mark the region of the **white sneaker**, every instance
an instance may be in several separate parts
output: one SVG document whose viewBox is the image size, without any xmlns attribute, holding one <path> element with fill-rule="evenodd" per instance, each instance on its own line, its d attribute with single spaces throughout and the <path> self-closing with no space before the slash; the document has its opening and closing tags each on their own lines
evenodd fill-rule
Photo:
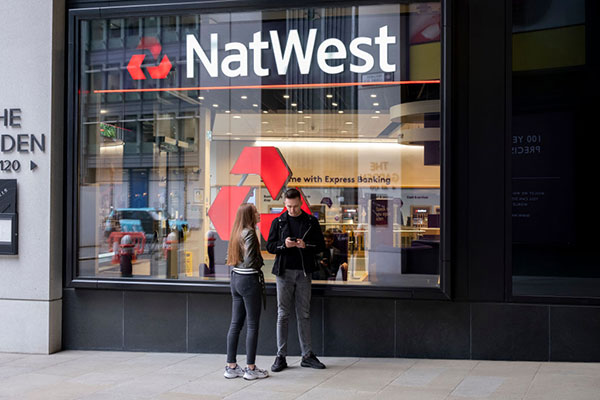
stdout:
<svg viewBox="0 0 600 400">
<path fill-rule="evenodd" d="M 245 368 L 243 378 L 246 380 L 250 380 L 267 378 L 269 375 L 267 371 L 259 368 L 255 366 L 254 370 L 248 369 L 250 368 Z"/>
<path fill-rule="evenodd" d="M 224 377 L 228 379 L 231 379 L 244 376 L 244 370 L 238 365 L 237 364 L 235 368 L 231 368 L 228 366 L 225 367 Z"/>
</svg>

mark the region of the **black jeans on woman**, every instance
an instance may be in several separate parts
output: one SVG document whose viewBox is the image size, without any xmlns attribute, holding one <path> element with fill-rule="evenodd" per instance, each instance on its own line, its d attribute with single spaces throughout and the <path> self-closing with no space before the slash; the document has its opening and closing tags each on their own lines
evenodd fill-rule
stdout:
<svg viewBox="0 0 600 400">
<path fill-rule="evenodd" d="M 247 329 L 246 342 L 247 364 L 255 364 L 259 325 L 261 310 L 261 289 L 258 274 L 239 274 L 234 272 L 231 276 L 232 310 L 232 318 L 227 338 L 227 363 L 237 363 L 236 357 L 239 337 L 246 318 L 247 318 Z"/>
</svg>

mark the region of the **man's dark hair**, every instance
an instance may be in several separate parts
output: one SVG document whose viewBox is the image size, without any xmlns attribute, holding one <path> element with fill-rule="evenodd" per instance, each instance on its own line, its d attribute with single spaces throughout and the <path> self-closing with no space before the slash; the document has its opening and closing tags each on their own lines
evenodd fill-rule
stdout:
<svg viewBox="0 0 600 400">
<path fill-rule="evenodd" d="M 336 238 L 331 230 L 326 230 L 323 235 L 324 237 L 324 239 L 329 239 L 333 240 Z"/>
<path fill-rule="evenodd" d="M 286 191 L 284 195 L 284 199 L 290 199 L 301 198 L 301 194 L 300 193 L 297 189 L 291 188 Z"/>
</svg>

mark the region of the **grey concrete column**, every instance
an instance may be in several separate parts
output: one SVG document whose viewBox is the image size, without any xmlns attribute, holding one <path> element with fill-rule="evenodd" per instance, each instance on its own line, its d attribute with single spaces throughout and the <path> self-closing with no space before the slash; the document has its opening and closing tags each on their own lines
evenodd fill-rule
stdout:
<svg viewBox="0 0 600 400">
<path fill-rule="evenodd" d="M 9 136 L 18 142 L 11 148 L 12 139 L 6 138 L 7 145 L 0 149 L 0 160 L 8 160 L 13 165 L 21 165 L 18 170 L 0 171 L 0 179 L 16 179 L 18 194 L 18 255 L 0 255 L 0 352 L 51 353 L 61 349 L 61 338 L 63 223 L 63 188 L 64 104 L 65 7 L 64 0 L 1 0 L 0 5 L 0 41 L 2 52 L 0 75 L 0 116 L 8 109 L 19 109 L 13 113 L 19 116 L 11 125 L 0 119 L 0 135 Z"/>
</svg>

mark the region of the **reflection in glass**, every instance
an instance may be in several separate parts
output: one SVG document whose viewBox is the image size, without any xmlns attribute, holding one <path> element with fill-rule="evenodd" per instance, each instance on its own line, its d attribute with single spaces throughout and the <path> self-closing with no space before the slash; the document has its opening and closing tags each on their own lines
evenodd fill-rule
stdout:
<svg viewBox="0 0 600 400">
<path fill-rule="evenodd" d="M 270 272 L 274 257 L 263 248 L 272 221 L 284 210 L 281 194 L 287 186 L 301 189 L 306 211 L 316 215 L 328 240 L 328 250 L 318 258 L 325 267 L 312 277 L 318 283 L 337 285 L 416 286 L 439 286 L 440 211 L 440 2 L 414 4 L 284 10 L 83 21 L 79 107 L 79 277 L 123 278 L 120 257 L 127 236 L 134 243 L 133 278 L 229 281 L 230 267 L 225 264 L 227 243 L 235 209 L 243 201 L 254 203 L 262 215 L 259 229 L 262 239 L 266 281 L 275 281 Z M 116 42 L 107 48 L 97 45 L 100 36 Z"/>
<path fill-rule="evenodd" d="M 595 230 L 592 189 L 590 183 L 596 181 L 598 135 L 589 135 L 596 123 L 597 90 L 593 83 L 599 74 L 598 63 L 593 61 L 597 35 L 590 34 L 590 28 L 598 17 L 593 11 L 593 2 L 578 0 L 568 2 L 556 1 L 515 1 L 513 5 L 512 132 L 511 160 L 512 174 L 512 254 L 513 294 L 519 296 L 548 296 L 594 298 L 600 298 L 600 271 L 594 246 Z"/>
</svg>

